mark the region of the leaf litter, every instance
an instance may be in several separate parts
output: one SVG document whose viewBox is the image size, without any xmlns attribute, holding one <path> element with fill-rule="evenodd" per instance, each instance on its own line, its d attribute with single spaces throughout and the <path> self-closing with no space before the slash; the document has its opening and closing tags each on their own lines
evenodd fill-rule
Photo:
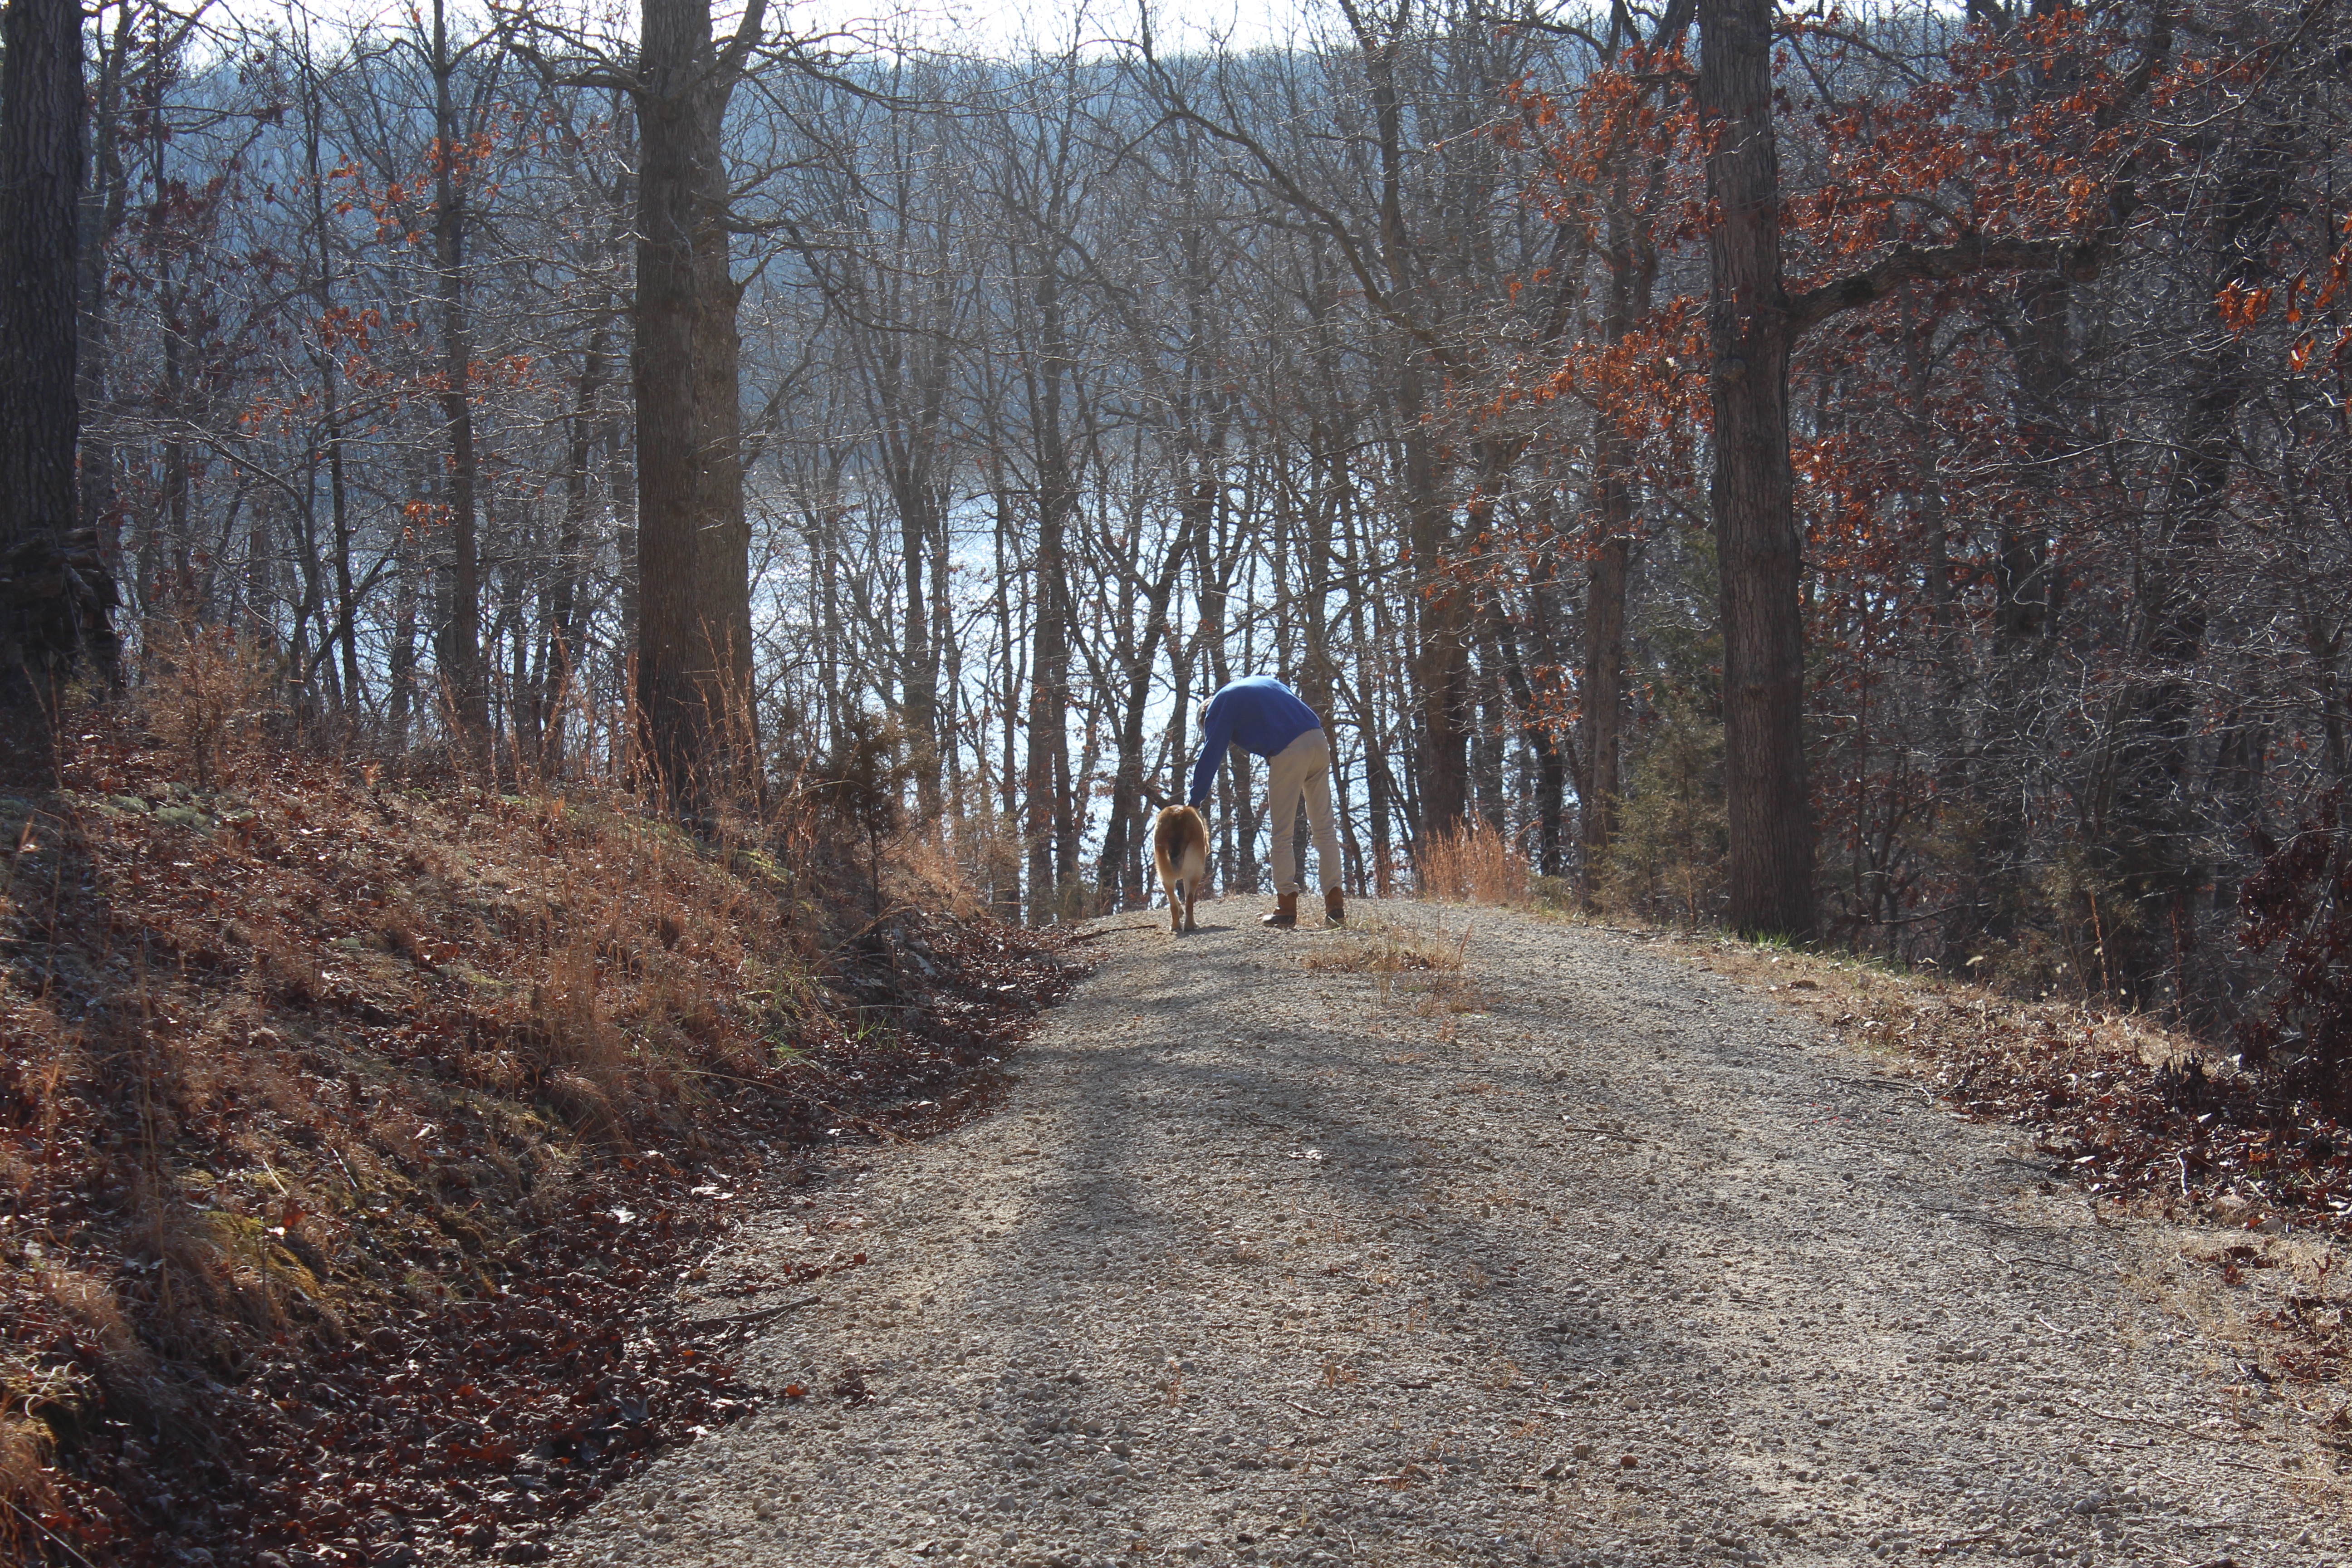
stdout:
<svg viewBox="0 0 2352 1568">
<path fill-rule="evenodd" d="M 2315 1100 L 2283 1090 L 2226 1057 L 2150 1019 L 2059 999 L 2028 1001 L 1928 976 L 1872 974 L 1849 963 L 1812 954 L 1777 953 L 1762 960 L 1738 944 L 1717 942 L 1706 954 L 1713 967 L 1747 979 L 1769 979 L 1784 1005 L 1813 1016 L 1832 1030 L 1905 1058 L 1937 1099 L 1975 1120 L 2011 1122 L 2032 1138 L 2032 1172 L 2049 1186 L 2067 1183 L 2111 1213 L 2150 1215 L 2217 1226 L 2224 1239 L 2184 1251 L 2234 1286 L 2266 1269 L 2294 1273 L 2293 1256 L 2273 1243 L 2295 1236 L 2352 1241 L 2352 1129 Z M 2277 1373 L 2306 1383 L 2352 1380 L 2352 1281 L 2331 1280 L 2324 1258 L 2311 1279 L 2285 1282 L 2251 1321 L 2279 1337 L 2267 1354 Z"/>
<path fill-rule="evenodd" d="M 733 1289 L 751 1310 L 713 1317 L 691 1283 L 747 1188 L 804 1180 L 844 1151 L 958 1125 L 1001 1094 L 1003 1056 L 1082 971 L 1066 938 L 1008 929 L 971 910 L 926 915 L 918 896 L 845 936 L 822 918 L 842 877 L 814 824 L 781 841 L 718 851 L 612 805 L 497 795 L 446 778 L 393 785 L 321 760 L 276 754 L 204 792 L 181 783 L 173 757 L 129 728 L 87 736 L 58 792 L 0 804 L 10 855 L 0 893 L 0 1335 L 12 1453 L 40 1461 L 13 1468 L 0 1539 L 29 1559 L 317 1565 L 436 1561 L 454 1550 L 510 1563 L 545 1557 L 544 1532 L 669 1446 L 807 1390 L 759 1388 L 730 1360 L 745 1331 L 865 1259 L 847 1248 Z"/>
</svg>

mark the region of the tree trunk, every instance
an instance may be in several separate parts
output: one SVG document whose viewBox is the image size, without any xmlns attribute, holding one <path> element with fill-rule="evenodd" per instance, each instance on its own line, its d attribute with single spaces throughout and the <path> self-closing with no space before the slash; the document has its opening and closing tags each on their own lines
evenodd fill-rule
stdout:
<svg viewBox="0 0 2352 1568">
<path fill-rule="evenodd" d="M 901 716 L 910 746 L 922 818 L 936 824 L 942 800 L 942 752 L 948 748 L 947 725 L 941 721 L 940 672 L 944 648 L 938 596 L 925 592 L 936 553 L 946 536 L 953 493 L 935 471 L 953 367 L 940 334 L 918 340 L 910 349 L 895 331 L 883 331 L 871 352 L 880 460 L 899 521 L 899 565 L 902 575 Z"/>
<path fill-rule="evenodd" d="M 1586 731 L 1580 805 L 1580 900 L 1590 910 L 1597 895 L 1597 880 L 1614 835 L 1622 786 L 1622 767 L 1627 605 L 1637 515 L 1631 479 L 1635 456 L 1617 420 L 1604 414 L 1597 422 L 1594 455 L 1597 538 L 1589 558 L 1582 708 Z M 1609 289 L 1603 310 L 1603 340 L 1610 345 L 1621 344 L 1651 309 L 1658 261 L 1646 215 L 1635 210 L 1629 172 L 1620 167 L 1613 176 L 1608 222 Z"/>
<path fill-rule="evenodd" d="M 1599 877 L 1613 838 L 1622 791 L 1622 721 L 1624 706 L 1625 627 L 1633 521 L 1631 489 L 1625 475 L 1632 458 L 1614 419 L 1605 415 L 1599 421 L 1595 454 L 1598 538 L 1589 558 L 1583 663 L 1584 776 L 1580 793 L 1580 899 L 1589 910 L 1597 896 Z"/>
<path fill-rule="evenodd" d="M 436 634 L 436 657 L 460 749 L 472 754 L 487 744 L 489 730 L 488 687 L 481 647 L 479 557 L 477 526 L 478 470 L 469 384 L 472 349 L 464 271 L 467 220 L 462 134 L 455 112 L 452 87 L 456 67 L 448 50 L 445 0 L 434 0 L 433 69 L 436 93 L 436 268 L 442 322 L 443 380 L 441 402 L 450 456 L 447 580 Z"/>
<path fill-rule="evenodd" d="M 1446 571 L 1446 554 L 1453 542 L 1453 513 L 1444 495 L 1436 437 L 1427 426 L 1428 398 L 1417 344 L 1397 336 L 1393 395 L 1408 538 L 1420 603 L 1410 668 L 1422 730 L 1417 752 L 1420 806 L 1416 840 L 1459 827 L 1470 804 L 1468 740 L 1470 595 Z M 1403 213 L 1402 102 L 1395 74 L 1401 45 L 1396 36 L 1377 36 L 1359 23 L 1381 166 L 1380 249 L 1391 294 L 1401 303 L 1413 291 L 1410 243 Z"/>
<path fill-rule="evenodd" d="M 136 40 L 132 33 L 138 7 L 121 6 L 112 40 L 102 51 L 92 94 L 91 174 L 81 195 L 78 289 L 79 316 L 78 388 L 80 418 L 85 421 L 80 435 L 79 484 L 82 524 L 97 541 L 110 570 L 119 571 L 122 504 L 117 483 L 114 430 L 99 411 L 104 410 L 113 330 L 108 258 L 127 216 L 131 183 L 122 154 L 124 85 Z"/>
<path fill-rule="evenodd" d="M 1567 739 L 1543 716 L 1541 700 L 1528 673 L 1516 632 L 1498 606 L 1493 613 L 1493 634 L 1500 672 L 1520 717 L 1520 737 L 1531 761 L 1531 785 L 1537 815 L 1538 846 L 1537 868 L 1543 877 L 1559 876 L 1561 863 L 1562 810 L 1569 765 Z M 1540 608 L 1528 618 L 1531 634 L 1543 615 Z M 1531 586 L 1539 594 L 1545 585 L 1540 579 Z"/>
<path fill-rule="evenodd" d="M 542 766 L 551 774 L 560 773 L 566 762 L 566 714 L 579 697 L 580 654 L 587 634 L 588 609 L 580 591 L 589 533 L 594 455 L 609 356 L 609 318 L 600 311 L 592 327 L 582 357 L 569 432 L 564 506 L 557 542 L 549 614 L 552 641 L 541 721 L 545 737 Z"/>
<path fill-rule="evenodd" d="M 418 593 L 415 547 L 405 531 L 394 542 L 394 598 L 391 644 L 387 657 L 387 683 L 386 737 L 394 755 L 403 754 L 408 749 L 415 679 Z M 411 501 L 422 500 L 425 494 L 425 487 L 412 475 Z"/>
<path fill-rule="evenodd" d="M 337 714 L 347 736 L 364 710 L 363 683 L 357 645 L 358 600 L 352 571 L 352 535 L 336 345 L 329 335 L 328 321 L 334 306 L 333 232 L 329 217 L 320 146 L 326 132 L 317 71 L 306 51 L 301 60 L 305 170 L 310 189 L 312 239 L 317 250 L 311 293 L 320 319 L 313 324 L 312 363 L 319 375 L 330 494 L 336 613 L 326 637 L 341 660 Z"/>
<path fill-rule="evenodd" d="M 709 0 L 643 0 L 638 129 L 640 146 L 634 386 L 636 418 L 638 596 L 636 693 L 645 756 L 674 808 L 700 816 L 758 782 L 750 605 L 750 531 L 744 510 L 736 315 L 740 290 L 730 269 L 722 122 L 743 51 L 758 35 L 764 4 L 753 1 L 724 58 L 714 45 Z"/>
<path fill-rule="evenodd" d="M 1189 555 L 1192 534 L 1214 504 L 1216 480 L 1207 458 L 1202 459 L 1202 476 L 1196 481 L 1182 513 L 1183 522 L 1144 594 L 1145 624 L 1126 674 L 1118 744 L 1118 760 L 1098 880 L 1105 895 L 1116 894 L 1122 907 L 1150 905 L 1152 880 L 1143 863 L 1142 847 L 1150 840 L 1151 814 L 1147 802 L 1143 745 L 1151 678 L 1160 648 L 1169 639 L 1169 612 L 1177 580 Z M 1175 722 L 1180 733 L 1184 721 L 1182 680 L 1179 677 Z M 1181 802 L 1185 787 L 1181 775 L 1169 799 Z"/>
<path fill-rule="evenodd" d="M 36 739 L 34 763 L 47 748 L 47 715 L 60 686 L 84 663 L 110 673 L 116 651 L 110 616 L 117 596 L 94 535 L 80 528 L 76 468 L 79 401 L 77 388 L 79 206 L 85 131 L 81 10 L 72 0 L 9 0 L 0 32 L 0 729 Z"/>
<path fill-rule="evenodd" d="M 1715 141 L 1708 155 L 1711 381 L 1714 422 L 1711 495 L 1721 581 L 1730 924 L 1740 932 L 1806 936 L 1813 930 L 1813 837 L 1802 729 L 1804 689 L 1800 546 L 1789 448 L 1788 376 L 1791 332 L 1780 260 L 1779 174 L 1771 96 L 1772 0 L 1700 0 L 1699 109 Z"/>
</svg>

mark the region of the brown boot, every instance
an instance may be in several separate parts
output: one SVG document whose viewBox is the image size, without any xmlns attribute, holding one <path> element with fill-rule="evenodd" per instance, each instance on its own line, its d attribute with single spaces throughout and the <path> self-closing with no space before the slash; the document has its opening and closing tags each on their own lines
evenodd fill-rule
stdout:
<svg viewBox="0 0 2352 1568">
<path fill-rule="evenodd" d="M 1335 886 L 1327 889 L 1324 900 L 1327 922 L 1333 925 L 1345 924 L 1346 916 L 1344 893 L 1339 887 Z"/>
<path fill-rule="evenodd" d="M 1261 918 L 1261 924 L 1271 927 L 1289 928 L 1297 926 L 1298 896 L 1296 892 L 1278 894 L 1276 908 Z"/>
</svg>

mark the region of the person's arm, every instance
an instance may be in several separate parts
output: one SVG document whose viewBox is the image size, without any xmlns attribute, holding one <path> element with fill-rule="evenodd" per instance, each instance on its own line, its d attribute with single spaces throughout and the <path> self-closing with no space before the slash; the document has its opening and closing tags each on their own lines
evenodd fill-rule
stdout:
<svg viewBox="0 0 2352 1568">
<path fill-rule="evenodd" d="M 1213 699 L 1207 710 L 1201 752 L 1193 772 L 1188 804 L 1196 808 L 1206 803 L 1212 791 L 1217 768 L 1231 745 L 1234 724 L 1233 703 Z"/>
</svg>

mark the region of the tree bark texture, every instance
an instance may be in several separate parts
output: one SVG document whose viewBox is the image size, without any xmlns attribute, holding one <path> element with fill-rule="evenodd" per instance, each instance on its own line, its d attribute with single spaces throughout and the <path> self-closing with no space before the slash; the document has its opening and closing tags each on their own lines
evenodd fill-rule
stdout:
<svg viewBox="0 0 2352 1568">
<path fill-rule="evenodd" d="M 102 47 L 91 92 L 90 173 L 81 190 L 77 284 L 79 300 L 78 378 L 79 418 L 88 422 L 104 405 L 112 342 L 113 298 L 108 282 L 110 249 L 128 216 L 129 179 L 122 154 L 126 68 L 135 45 L 132 31 L 137 7 L 120 7 L 112 39 Z M 116 482 L 116 458 L 110 431 L 83 429 L 79 479 L 82 523 L 96 537 L 111 569 L 119 570 L 119 539 L 122 507 Z"/>
<path fill-rule="evenodd" d="M 736 310 L 740 291 L 730 268 L 727 220 L 729 193 L 720 133 L 735 72 L 714 46 L 709 0 L 644 0 L 638 111 L 640 148 L 634 387 L 638 429 L 636 691 L 644 752 L 675 806 L 705 814 L 725 795 L 757 784 L 749 573 L 750 532 L 744 508 Z M 756 37 L 762 7 L 755 3 L 742 23 L 741 37 Z"/>
<path fill-rule="evenodd" d="M 1699 102 L 1712 144 L 1707 159 L 1713 429 L 1712 508 L 1717 545 L 1723 636 L 1729 921 L 1741 932 L 1806 936 L 1813 929 L 1813 835 L 1803 735 L 1804 664 L 1800 578 L 1801 561 L 1789 444 L 1788 381 L 1792 325 L 1780 260 L 1779 172 L 1771 96 L 1772 0 L 1702 0 Z"/>
<path fill-rule="evenodd" d="M 81 527 L 77 489 L 79 187 L 85 153 L 82 16 L 73 0 L 10 0 L 0 26 L 0 705 L 38 723 L 60 683 L 84 660 L 110 672 L 115 653 L 110 617 L 116 592 L 94 533 Z"/>
</svg>

